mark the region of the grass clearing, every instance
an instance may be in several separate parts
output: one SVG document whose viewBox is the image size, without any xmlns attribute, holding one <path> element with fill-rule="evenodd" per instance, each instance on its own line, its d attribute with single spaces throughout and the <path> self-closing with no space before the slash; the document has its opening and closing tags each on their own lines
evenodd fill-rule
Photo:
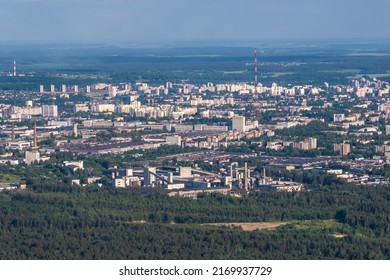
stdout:
<svg viewBox="0 0 390 280">
<path fill-rule="evenodd" d="M 19 177 L 17 175 L 9 174 L 0 174 L 0 183 L 4 183 L 9 184 L 19 183 Z"/>
</svg>

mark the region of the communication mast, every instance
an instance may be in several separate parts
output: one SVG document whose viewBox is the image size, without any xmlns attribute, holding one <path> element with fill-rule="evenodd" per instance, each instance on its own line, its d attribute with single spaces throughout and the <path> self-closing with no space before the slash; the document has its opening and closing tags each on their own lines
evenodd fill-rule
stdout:
<svg viewBox="0 0 390 280">
<path fill-rule="evenodd" d="M 254 51 L 254 91 L 252 96 L 253 102 L 253 118 L 254 116 L 255 120 L 259 120 L 261 119 L 261 115 L 260 104 L 257 100 L 259 98 L 258 87 L 258 63 L 257 52 L 257 48 L 255 48 Z"/>
<path fill-rule="evenodd" d="M 17 76 L 16 67 L 16 61 L 14 58 L 13 65 L 13 76 L 16 77 Z"/>
<path fill-rule="evenodd" d="M 258 94 L 257 90 L 258 82 L 258 69 L 257 52 L 257 48 L 255 48 L 254 51 L 254 81 L 255 90 L 254 92 L 256 96 Z"/>
</svg>

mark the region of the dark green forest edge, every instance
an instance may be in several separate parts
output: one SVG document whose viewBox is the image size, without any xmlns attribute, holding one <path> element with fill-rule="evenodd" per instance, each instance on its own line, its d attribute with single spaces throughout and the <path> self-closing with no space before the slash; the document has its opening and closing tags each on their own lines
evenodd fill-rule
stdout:
<svg viewBox="0 0 390 280">
<path fill-rule="evenodd" d="M 24 191 L 5 191 L 0 193 L 0 259 L 7 259 L 390 259 L 390 188 L 385 186 L 371 187 L 360 187 L 344 185 L 333 185 L 299 193 L 283 193 L 261 192 L 239 198 L 212 194 L 193 199 L 170 197 L 163 191 L 146 189 L 119 189 L 91 187 L 83 188 L 70 186 L 63 183 L 54 184 L 41 182 Z M 264 221 L 282 221 L 287 223 L 273 230 L 244 231 L 238 227 L 205 225 L 211 223 L 238 222 L 260 222 Z"/>
</svg>

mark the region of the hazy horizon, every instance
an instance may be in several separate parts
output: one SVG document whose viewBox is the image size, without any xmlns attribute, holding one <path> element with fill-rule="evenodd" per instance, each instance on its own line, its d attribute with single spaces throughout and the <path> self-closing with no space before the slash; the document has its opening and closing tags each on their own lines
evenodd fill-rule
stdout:
<svg viewBox="0 0 390 280">
<path fill-rule="evenodd" d="M 229 42 L 244 42 L 304 40 L 328 40 L 332 41 L 359 40 L 390 40 L 390 31 L 387 27 L 387 12 L 390 7 L 390 1 L 374 0 L 370 1 L 358 0 L 352 2 L 348 0 L 298 0 L 294 1 L 282 0 L 216 0 L 210 1 L 168 0 L 164 1 L 150 0 L 44 0 L 0 0 L 0 24 L 4 27 L 0 31 L 0 43 L 30 43 L 109 44 L 169 43 L 204 42 L 208 43 Z"/>
</svg>

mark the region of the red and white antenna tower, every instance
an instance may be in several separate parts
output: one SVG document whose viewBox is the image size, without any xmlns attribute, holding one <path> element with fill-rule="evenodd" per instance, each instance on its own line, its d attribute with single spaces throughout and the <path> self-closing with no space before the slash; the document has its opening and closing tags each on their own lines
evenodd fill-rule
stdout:
<svg viewBox="0 0 390 280">
<path fill-rule="evenodd" d="M 253 116 L 256 120 L 260 120 L 261 118 L 261 116 L 260 103 L 255 101 L 259 98 L 258 89 L 258 67 L 257 52 L 257 48 L 255 48 L 254 51 L 254 88 L 255 86 L 254 92 L 252 96 L 253 102 Z"/>
<path fill-rule="evenodd" d="M 15 78 L 17 74 L 16 69 L 16 61 L 14 58 L 14 64 L 13 71 L 13 75 Z"/>
<path fill-rule="evenodd" d="M 258 82 L 258 69 L 257 52 L 257 48 L 255 48 L 254 51 L 254 78 L 255 78 L 254 80 L 255 92 L 253 92 L 257 95 L 258 94 L 257 90 Z"/>
</svg>

